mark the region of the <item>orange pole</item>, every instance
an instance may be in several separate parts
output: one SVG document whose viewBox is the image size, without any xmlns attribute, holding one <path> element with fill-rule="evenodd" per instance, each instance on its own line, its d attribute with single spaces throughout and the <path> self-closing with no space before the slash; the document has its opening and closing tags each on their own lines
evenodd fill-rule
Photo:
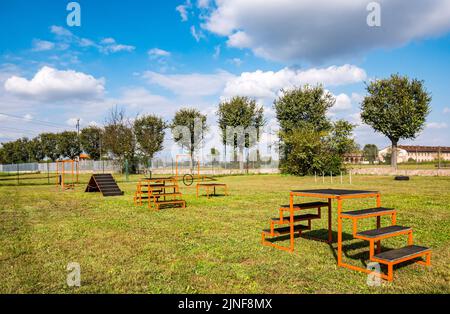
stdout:
<svg viewBox="0 0 450 314">
<path fill-rule="evenodd" d="M 294 250 L 294 210 L 294 197 L 292 193 L 290 195 L 290 252 L 293 252 Z"/>
<path fill-rule="evenodd" d="M 342 207 L 342 200 L 339 196 L 337 199 L 338 207 L 337 206 L 338 216 L 338 266 L 341 266 L 342 262 L 342 219 L 341 215 Z"/>
</svg>

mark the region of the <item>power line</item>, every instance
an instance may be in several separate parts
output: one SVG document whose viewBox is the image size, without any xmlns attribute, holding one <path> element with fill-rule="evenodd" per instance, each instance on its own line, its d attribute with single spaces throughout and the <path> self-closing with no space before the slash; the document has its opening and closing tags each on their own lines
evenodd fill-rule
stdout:
<svg viewBox="0 0 450 314">
<path fill-rule="evenodd" d="M 11 114 L 8 114 L 0 112 L 0 116 L 1 115 L 12 118 L 17 119 L 31 123 L 45 125 L 43 126 L 58 127 L 62 127 L 67 128 L 67 125 L 57 123 L 46 121 L 41 120 L 32 118 L 28 118 Z"/>
</svg>

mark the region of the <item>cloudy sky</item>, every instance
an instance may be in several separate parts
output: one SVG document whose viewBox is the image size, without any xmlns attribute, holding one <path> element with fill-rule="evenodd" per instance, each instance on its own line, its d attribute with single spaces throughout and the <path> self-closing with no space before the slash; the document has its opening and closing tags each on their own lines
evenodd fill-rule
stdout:
<svg viewBox="0 0 450 314">
<path fill-rule="evenodd" d="M 385 146 L 389 142 L 360 122 L 359 112 L 360 103 L 365 94 L 365 83 L 373 79 L 386 77 L 395 72 L 423 80 L 433 97 L 432 110 L 425 131 L 414 141 L 404 141 L 403 144 L 450 145 L 450 0 L 377 0 L 381 11 L 381 26 L 371 28 L 367 23 L 371 0 L 215 0 L 131 1 L 81 0 L 81 26 L 68 26 L 66 5 L 71 1 L 51 1 L 1 0 L 0 7 L 0 143 L 23 136 L 32 137 L 42 131 L 73 130 L 78 118 L 82 127 L 91 124 L 102 124 L 108 111 L 114 104 L 123 107 L 129 115 L 155 113 L 169 120 L 177 109 L 189 106 L 196 107 L 208 115 L 208 123 L 211 127 L 211 141 L 216 140 L 215 113 L 218 102 L 234 95 L 252 96 L 264 107 L 270 125 L 276 129 L 272 104 L 282 88 L 319 83 L 336 96 L 337 101 L 329 116 L 334 119 L 345 118 L 359 125 L 355 132 L 357 142 L 363 145 L 369 143 Z"/>
</svg>

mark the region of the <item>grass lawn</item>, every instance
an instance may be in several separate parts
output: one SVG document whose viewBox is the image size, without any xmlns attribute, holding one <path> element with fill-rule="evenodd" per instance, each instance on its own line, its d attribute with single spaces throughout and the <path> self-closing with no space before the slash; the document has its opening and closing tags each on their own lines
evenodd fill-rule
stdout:
<svg viewBox="0 0 450 314">
<path fill-rule="evenodd" d="M 181 188 L 189 205 L 186 209 L 168 209 L 157 212 L 145 207 L 134 207 L 132 199 L 136 182 L 125 183 L 119 175 L 119 184 L 126 194 L 121 197 L 105 198 L 98 194 L 83 193 L 85 184 L 78 185 L 76 192 L 57 192 L 54 186 L 38 185 L 47 181 L 31 181 L 36 185 L 14 186 L 14 182 L 0 180 L 0 293 L 15 293 L 450 293 L 450 178 L 434 177 L 414 177 L 408 182 L 396 182 L 390 177 L 353 176 L 353 185 L 316 181 L 312 177 L 301 178 L 277 175 L 225 176 L 218 181 L 229 184 L 231 197 L 204 198 L 196 199 L 194 188 Z M 394 283 L 383 282 L 382 287 L 368 287 L 365 274 L 337 267 L 335 256 L 336 246 L 301 238 L 296 239 L 296 251 L 292 254 L 261 245 L 261 230 L 269 227 L 269 219 L 276 216 L 278 205 L 288 203 L 290 189 L 326 187 L 364 189 L 377 189 L 381 191 L 383 206 L 398 208 L 398 224 L 414 227 L 414 243 L 431 247 L 433 251 L 432 267 L 428 269 L 417 264 L 396 268 Z M 346 239 L 346 262 L 364 267 L 368 243 Z M 81 288 L 69 288 L 66 284 L 66 266 L 70 261 L 81 264 Z M 344 200 L 344 210 L 364 208 L 375 205 L 374 201 Z M 406 236 L 383 241 L 384 247 L 399 247 L 406 244 Z M 313 228 L 321 231 L 326 238 L 326 213 L 321 221 L 313 221 Z M 362 229 L 375 227 L 374 219 L 360 224 Z M 351 222 L 345 222 L 344 231 L 351 235 Z M 89 176 L 83 175 L 81 180 L 86 183 Z M 336 211 L 332 221 L 336 230 Z M 383 224 L 390 223 L 387 217 Z"/>
</svg>

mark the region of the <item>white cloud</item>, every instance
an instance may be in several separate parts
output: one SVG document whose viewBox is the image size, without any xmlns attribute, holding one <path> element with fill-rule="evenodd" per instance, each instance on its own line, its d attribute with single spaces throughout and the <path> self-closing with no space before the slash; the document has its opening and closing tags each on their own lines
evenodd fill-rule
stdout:
<svg viewBox="0 0 450 314">
<path fill-rule="evenodd" d="M 12 94 L 29 98 L 36 98 L 44 100 L 58 100 L 72 98 L 76 98 L 97 97 L 102 95 L 104 91 L 104 79 L 97 79 L 90 75 L 81 72 L 77 72 L 72 70 L 62 71 L 47 66 L 43 66 L 35 75 L 31 80 L 17 76 L 13 76 L 6 80 L 4 87 L 6 91 Z"/>
<path fill-rule="evenodd" d="M 442 35 L 450 30 L 450 2 L 446 0 L 416 0 L 404 1 L 378 0 L 381 6 L 381 27 L 369 27 L 366 21 L 368 0 L 337 0 L 333 1 L 325 0 L 219 0 L 213 9 L 208 12 L 202 27 L 213 33 L 227 37 L 229 46 L 252 49 L 256 55 L 275 60 L 295 60 L 306 59 L 314 62 L 318 62 L 331 58 L 358 54 L 378 47 L 398 47 L 413 40 Z"/>
<path fill-rule="evenodd" d="M 450 113 L 450 108 L 448 107 L 446 107 L 443 109 L 443 113 L 446 114 Z"/>
<path fill-rule="evenodd" d="M 150 71 L 146 71 L 143 76 L 151 83 L 159 85 L 169 90 L 178 95 L 201 96 L 214 95 L 222 91 L 227 81 L 234 77 L 233 75 L 225 71 L 219 71 L 213 74 L 201 74 L 197 73 L 187 74 L 174 74 L 166 75 Z"/>
<path fill-rule="evenodd" d="M 210 4 L 210 0 L 198 0 L 197 3 L 197 7 L 201 9 L 205 9 L 209 8 Z"/>
<path fill-rule="evenodd" d="M 331 109 L 332 112 L 336 112 L 347 111 L 351 109 L 352 109 L 352 102 L 351 98 L 347 95 L 343 93 L 340 94 L 335 96 L 336 102 L 332 108 Z"/>
<path fill-rule="evenodd" d="M 180 15 L 182 21 L 184 22 L 188 21 L 188 17 L 189 11 L 188 11 L 192 6 L 191 2 L 192 1 L 188 0 L 185 3 L 185 4 L 177 6 L 176 9 L 176 10 Z"/>
<path fill-rule="evenodd" d="M 172 54 L 170 52 L 159 48 L 153 48 L 148 51 L 148 53 L 149 57 L 153 59 L 160 57 L 168 57 Z"/>
<path fill-rule="evenodd" d="M 77 125 L 78 121 L 79 118 L 71 118 L 67 120 L 66 123 L 68 126 L 75 127 Z M 79 120 L 80 124 L 81 124 L 83 120 L 81 119 Z"/>
<path fill-rule="evenodd" d="M 444 129 L 448 128 L 448 125 L 446 123 L 440 122 L 430 122 L 428 123 L 427 124 L 427 128 L 432 129 Z"/>
<path fill-rule="evenodd" d="M 50 27 L 51 32 L 56 35 L 65 37 L 69 37 L 73 36 L 72 32 L 60 26 L 59 26 L 54 25 Z"/>
<path fill-rule="evenodd" d="M 202 38 L 204 38 L 204 34 L 200 31 L 197 31 L 194 25 L 192 25 L 190 29 L 191 33 L 191 34 L 198 43 Z"/>
<path fill-rule="evenodd" d="M 117 43 L 115 39 L 110 37 L 104 38 L 98 43 L 92 39 L 86 38 L 81 38 L 75 35 L 70 31 L 63 27 L 53 25 L 50 29 L 53 34 L 57 35 L 57 39 L 59 39 L 58 48 L 63 49 L 67 49 L 70 45 L 74 45 L 83 48 L 89 48 L 91 47 L 96 49 L 100 52 L 105 54 L 121 52 L 131 52 L 135 50 L 135 46 Z"/>
<path fill-rule="evenodd" d="M 102 39 L 100 43 L 103 44 L 115 44 L 116 42 L 114 38 L 109 37 L 107 38 Z"/>
<path fill-rule="evenodd" d="M 242 65 L 243 61 L 239 58 L 234 58 L 227 60 L 234 65 L 238 67 Z"/>
<path fill-rule="evenodd" d="M 32 45 L 33 45 L 32 50 L 35 51 L 39 52 L 42 51 L 46 51 L 51 50 L 55 48 L 55 44 L 52 42 L 38 39 L 34 39 Z"/>
<path fill-rule="evenodd" d="M 222 46 L 218 45 L 214 47 L 214 52 L 213 57 L 214 59 L 218 59 L 220 57 L 221 51 L 221 47 Z"/>
<path fill-rule="evenodd" d="M 253 72 L 244 72 L 238 77 L 227 82 L 224 93 L 227 97 L 235 95 L 268 98 L 275 99 L 280 89 L 285 88 L 290 88 L 307 84 L 313 85 L 318 84 L 323 84 L 326 86 L 346 85 L 363 81 L 366 77 L 366 72 L 362 69 L 352 65 L 344 65 L 339 67 L 333 66 L 326 68 L 314 68 L 306 70 L 299 70 L 288 68 L 284 68 L 276 72 L 270 71 L 264 72 L 260 70 Z"/>
</svg>

